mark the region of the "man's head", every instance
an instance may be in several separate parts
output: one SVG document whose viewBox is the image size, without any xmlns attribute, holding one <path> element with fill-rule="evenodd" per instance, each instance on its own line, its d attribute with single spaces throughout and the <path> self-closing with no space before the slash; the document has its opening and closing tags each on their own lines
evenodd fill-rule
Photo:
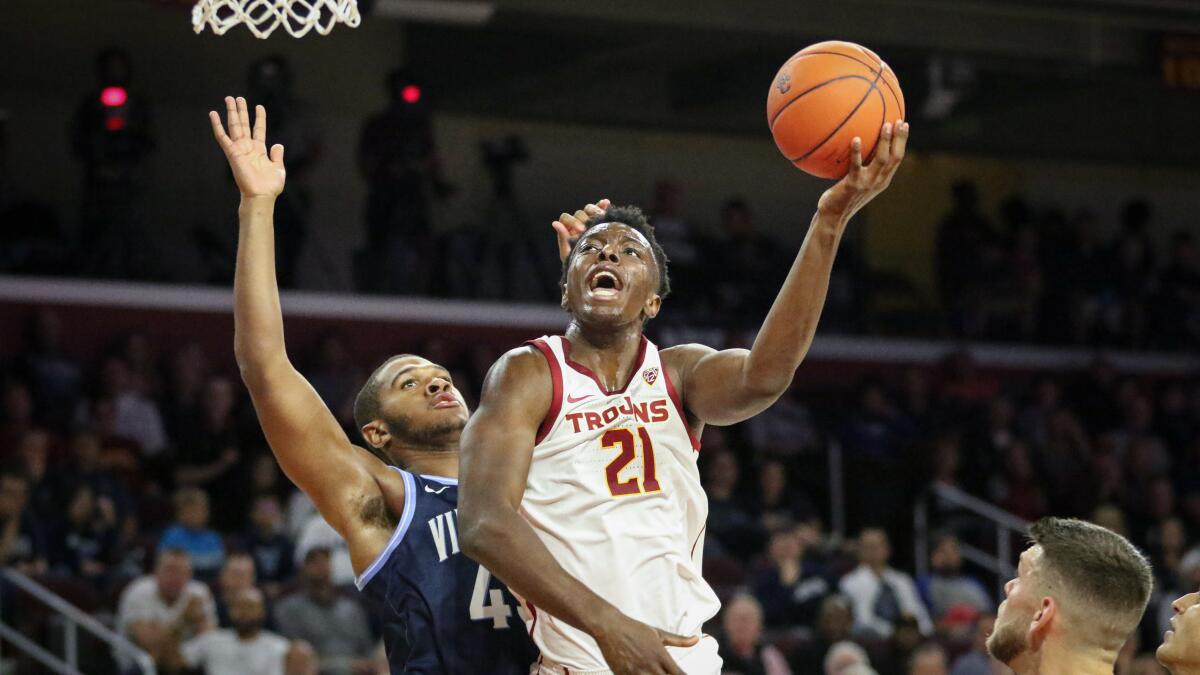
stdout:
<svg viewBox="0 0 1200 675">
<path fill-rule="evenodd" d="M 253 503 L 251 514 L 251 521 L 255 529 L 259 532 L 266 535 L 273 534 L 278 528 L 282 520 L 282 510 L 277 496 L 267 494 L 256 497 Z"/>
<path fill-rule="evenodd" d="M 207 494 L 198 488 L 182 488 L 176 492 L 175 503 L 177 520 L 184 528 L 192 530 L 199 530 L 207 527 L 209 518 L 209 499 Z"/>
<path fill-rule="evenodd" d="M 414 449 L 428 450 L 457 449 L 457 442 L 469 416 L 469 410 L 461 394 L 455 387 L 447 369 L 417 355 L 403 354 L 389 358 L 371 374 L 355 399 L 354 408 L 355 422 L 369 446 L 392 463 L 403 466 L 405 450 Z"/>
<path fill-rule="evenodd" d="M 1166 632 L 1163 643 L 1157 650 L 1156 654 L 1158 661 L 1175 675 L 1188 675 L 1200 673 L 1200 593 L 1194 592 L 1180 597 L 1172 603 L 1173 616 L 1170 621 L 1172 628 Z"/>
<path fill-rule="evenodd" d="M 832 645 L 826 654 L 824 662 L 824 669 L 825 675 L 845 675 L 853 671 L 854 667 L 870 666 L 870 660 L 865 650 L 856 643 L 848 641 L 841 641 Z"/>
<path fill-rule="evenodd" d="M 304 585 L 310 594 L 325 596 L 333 590 L 331 551 L 326 548 L 313 548 L 306 553 L 301 571 Z"/>
<path fill-rule="evenodd" d="M 995 629 L 987 644 L 989 653 L 1015 670 L 1034 660 L 1043 649 L 1052 644 L 1069 653 L 1112 660 L 1142 617 L 1152 586 L 1151 568 L 1145 557 L 1124 538 L 1100 526 L 1074 519 L 1044 518 L 1030 529 L 1032 544 L 1020 557 L 1017 576 L 1005 586 L 1006 599 L 999 606 Z"/>
<path fill-rule="evenodd" d="M 887 534 L 880 528 L 871 527 L 863 530 L 860 534 L 858 544 L 858 555 L 860 563 L 869 567 L 874 570 L 879 571 L 886 567 L 890 558 L 890 545 Z"/>
<path fill-rule="evenodd" d="M 28 500 L 29 482 L 25 475 L 14 470 L 6 470 L 0 473 L 0 518 L 7 519 L 22 513 Z"/>
<path fill-rule="evenodd" d="M 752 651 L 761 638 L 763 617 L 761 606 L 753 596 L 746 594 L 737 594 L 724 608 L 723 625 L 726 636 L 731 646 L 735 651 L 744 652 Z"/>
<path fill-rule="evenodd" d="M 787 485 L 787 477 L 785 465 L 781 461 L 771 460 L 764 463 L 760 469 L 759 478 L 761 492 L 765 497 L 776 498 L 783 494 Z"/>
<path fill-rule="evenodd" d="M 777 530 L 771 534 L 767 549 L 768 558 L 772 564 L 781 565 L 789 562 L 794 563 L 799 563 L 803 557 L 804 551 L 803 541 L 797 529 L 792 527 Z"/>
<path fill-rule="evenodd" d="M 656 316 L 663 300 L 670 292 L 667 256 L 655 238 L 654 229 L 639 208 L 612 206 L 602 215 L 591 218 L 564 263 L 561 281 L 561 305 L 577 320 L 584 324 L 598 324 L 606 327 L 648 321 Z"/>
<path fill-rule="evenodd" d="M 254 560 L 249 554 L 240 552 L 231 554 L 227 557 L 219 576 L 220 592 L 227 598 L 231 598 L 239 592 L 255 587 L 256 578 Z"/>
<path fill-rule="evenodd" d="M 230 599 L 229 612 L 230 621 L 240 638 L 253 638 L 261 629 L 265 620 L 265 602 L 262 592 L 252 586 L 238 592 Z"/>
<path fill-rule="evenodd" d="M 203 403 L 205 415 L 210 423 L 217 423 L 227 421 L 232 414 L 235 402 L 235 390 L 232 382 L 229 378 L 222 376 L 214 376 L 206 382 Z"/>
<path fill-rule="evenodd" d="M 192 568 L 188 554 L 183 549 L 169 548 L 160 551 L 157 559 L 154 573 L 159 594 L 169 603 L 173 603 L 178 598 L 192 578 Z"/>
<path fill-rule="evenodd" d="M 853 625 L 853 613 L 849 601 L 843 596 L 835 594 L 829 596 L 822 601 L 817 620 L 817 632 L 820 638 L 829 643 L 849 639 Z"/>
<path fill-rule="evenodd" d="M 936 643 L 928 643 L 915 650 L 910 658 L 908 666 L 908 675 L 947 675 L 948 671 L 947 656 L 944 649 Z"/>
<path fill-rule="evenodd" d="M 952 534 L 947 533 L 934 537 L 934 543 L 930 555 L 931 568 L 940 574 L 950 576 L 957 575 L 961 569 L 962 563 L 961 553 L 957 537 Z"/>
</svg>

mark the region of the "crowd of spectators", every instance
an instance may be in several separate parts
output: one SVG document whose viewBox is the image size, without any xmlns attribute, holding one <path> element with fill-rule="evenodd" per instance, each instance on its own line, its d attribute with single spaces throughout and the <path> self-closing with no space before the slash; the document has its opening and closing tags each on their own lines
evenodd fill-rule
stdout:
<svg viewBox="0 0 1200 675">
<path fill-rule="evenodd" d="M 1084 516 L 1125 534 L 1151 555 L 1157 576 L 1155 597 L 1122 669 L 1159 643 L 1172 599 L 1200 582 L 1200 381 L 1124 374 L 1101 358 L 1081 373 L 996 374 L 981 369 L 963 352 L 937 365 L 884 370 L 857 383 L 813 386 L 802 374 L 784 400 L 746 424 L 705 431 L 700 467 L 710 501 L 705 573 L 727 605 L 709 631 L 720 635 L 729 673 L 848 673 L 837 662 L 890 673 L 995 673 L 980 645 L 998 601 L 998 579 L 963 562 L 960 545 L 991 546 L 984 524 L 950 505 L 933 501 L 927 574 L 913 578 L 913 503 L 931 483 L 954 486 L 1029 520 L 1048 514 Z M 202 665 L 217 673 L 231 643 L 291 664 L 292 672 L 368 673 L 380 668 L 378 626 L 356 592 L 346 545 L 278 470 L 236 378 L 198 343 L 171 343 L 148 334 L 125 335 L 89 359 L 62 350 L 62 317 L 46 309 L 31 313 L 26 341 L 0 361 L 0 563 L 39 577 L 152 652 L 164 669 Z M 296 353 L 303 370 L 355 439 L 350 401 L 370 363 L 357 363 L 338 334 L 329 332 Z M 436 339 L 411 349 L 445 363 L 470 402 L 498 345 L 455 345 Z M 830 531 L 825 456 L 835 443 L 844 457 L 848 533 Z"/>
</svg>

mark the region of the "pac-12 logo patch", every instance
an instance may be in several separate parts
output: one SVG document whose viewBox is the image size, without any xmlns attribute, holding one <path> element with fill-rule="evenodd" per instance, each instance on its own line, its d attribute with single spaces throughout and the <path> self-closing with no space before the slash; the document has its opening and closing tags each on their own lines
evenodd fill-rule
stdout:
<svg viewBox="0 0 1200 675">
<path fill-rule="evenodd" d="M 659 377 L 659 368 L 654 367 L 643 370 L 642 376 L 648 385 L 653 385 Z"/>
</svg>

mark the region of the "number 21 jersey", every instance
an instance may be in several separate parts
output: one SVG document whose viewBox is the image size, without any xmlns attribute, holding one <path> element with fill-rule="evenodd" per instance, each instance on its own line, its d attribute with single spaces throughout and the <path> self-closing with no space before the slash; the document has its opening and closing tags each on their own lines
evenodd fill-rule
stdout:
<svg viewBox="0 0 1200 675">
<path fill-rule="evenodd" d="M 521 510 L 548 549 L 565 570 L 630 617 L 654 627 L 682 635 L 699 635 L 701 625 L 719 611 L 719 600 L 701 575 L 704 526 L 709 506 L 697 470 L 699 444 L 690 434 L 680 399 L 661 362 L 657 347 L 643 336 L 638 361 L 623 389 L 607 392 L 593 372 L 570 359 L 570 343 L 562 336 L 551 336 L 530 342 L 546 357 L 553 382 L 553 401 L 536 439 Z M 606 666 L 597 643 L 588 635 L 531 606 L 530 633 L 546 659 L 575 671 L 604 670 Z"/>
</svg>

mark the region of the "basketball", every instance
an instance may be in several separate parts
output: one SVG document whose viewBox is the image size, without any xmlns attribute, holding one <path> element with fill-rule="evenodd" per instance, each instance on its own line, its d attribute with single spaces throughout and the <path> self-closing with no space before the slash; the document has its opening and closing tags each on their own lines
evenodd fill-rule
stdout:
<svg viewBox="0 0 1200 675">
<path fill-rule="evenodd" d="M 767 101 L 767 120 L 777 147 L 795 166 L 819 178 L 838 179 L 846 174 L 849 166 L 851 141 L 856 136 L 862 139 L 863 164 L 868 163 L 873 155 L 883 123 L 905 118 L 904 98 L 897 77 L 889 66 L 874 52 L 857 44 L 843 41 L 826 41 L 809 46 L 795 54 L 779 70 L 771 86 Z"/>
</svg>

